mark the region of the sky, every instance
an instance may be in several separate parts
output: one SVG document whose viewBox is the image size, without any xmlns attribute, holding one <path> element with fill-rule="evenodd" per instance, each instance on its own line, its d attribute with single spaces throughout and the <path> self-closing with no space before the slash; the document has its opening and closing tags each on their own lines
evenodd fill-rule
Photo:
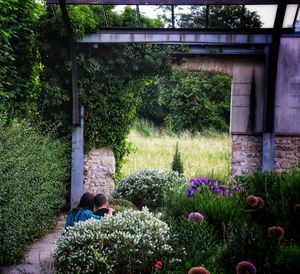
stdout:
<svg viewBox="0 0 300 274">
<path fill-rule="evenodd" d="M 266 28 L 272 28 L 273 26 L 274 21 L 277 7 L 277 5 L 246 5 L 246 8 L 251 11 L 257 11 L 258 15 L 260 16 L 263 23 L 263 27 Z M 163 12 L 161 10 L 157 10 L 157 6 L 153 6 L 150 5 L 146 6 L 140 6 L 140 12 L 143 14 L 148 16 L 152 18 L 156 18 L 158 14 L 162 14 Z M 292 24 L 293 22 L 297 6 L 298 5 L 288 5 L 284 24 L 284 28 L 285 27 Z M 116 10 L 119 11 L 123 10 L 125 6 L 116 6 Z M 179 6 L 181 7 L 183 11 L 187 10 L 189 6 Z M 179 12 L 179 7 L 177 7 L 176 11 L 175 9 L 175 14 Z M 298 20 L 300 20 L 300 11 L 298 15 Z M 131 7 L 135 8 L 135 5 Z"/>
</svg>

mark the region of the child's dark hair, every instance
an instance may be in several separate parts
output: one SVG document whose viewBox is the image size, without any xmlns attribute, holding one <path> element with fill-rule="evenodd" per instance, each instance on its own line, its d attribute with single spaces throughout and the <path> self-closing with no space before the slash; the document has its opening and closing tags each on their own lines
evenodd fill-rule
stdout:
<svg viewBox="0 0 300 274">
<path fill-rule="evenodd" d="M 100 207 L 106 204 L 107 203 L 107 199 L 105 195 L 103 194 L 97 194 L 94 199 L 95 208 L 96 207 Z"/>
<path fill-rule="evenodd" d="M 78 207 L 79 208 L 87 209 L 93 211 L 94 207 L 94 198 L 95 196 L 91 193 L 87 192 L 83 194 L 80 200 Z"/>
</svg>

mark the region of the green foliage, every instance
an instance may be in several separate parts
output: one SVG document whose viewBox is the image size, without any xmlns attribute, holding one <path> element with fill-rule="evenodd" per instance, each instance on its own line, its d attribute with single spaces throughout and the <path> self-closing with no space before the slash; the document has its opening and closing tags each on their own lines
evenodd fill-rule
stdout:
<svg viewBox="0 0 300 274">
<path fill-rule="evenodd" d="M 137 116 L 143 119 L 148 120 L 159 126 L 163 125 L 166 114 L 164 110 L 160 104 L 159 103 L 160 93 L 158 88 L 156 84 L 152 82 L 151 82 L 140 96 L 140 101 L 137 110 Z"/>
<path fill-rule="evenodd" d="M 259 28 L 262 26 L 262 22 L 260 21 L 260 17 L 256 12 L 252 12 L 248 10 L 240 5 L 209 5 L 209 13 L 208 24 L 206 27 L 206 6 L 191 6 L 189 12 L 181 14 L 181 15 L 178 21 L 179 26 L 184 27 L 196 27 L 205 28 L 203 27 L 216 28 Z"/>
<path fill-rule="evenodd" d="M 10 121 L 12 118 L 22 118 L 25 116 L 32 116 L 36 109 L 36 100 L 39 84 L 39 73 L 41 68 L 38 62 L 39 58 L 37 50 L 37 36 L 35 30 L 35 26 L 38 20 L 42 10 L 41 6 L 37 4 L 35 0 L 0 0 L 0 90 L 0 113 L 6 112 Z"/>
<path fill-rule="evenodd" d="M 174 136 L 174 133 L 171 131 L 169 131 L 165 128 L 158 128 L 151 120 L 147 120 L 138 118 L 136 118 L 133 123 L 132 126 L 132 130 L 130 131 L 135 131 L 142 135 L 142 136 L 151 138 L 156 137 L 161 137 Z"/>
<path fill-rule="evenodd" d="M 171 166 L 171 170 L 180 173 L 178 174 L 183 174 L 184 170 L 183 163 L 182 161 L 180 152 L 178 148 L 178 141 L 176 144 L 175 152 L 173 156 L 173 160 Z"/>
<path fill-rule="evenodd" d="M 0 126 L 0 233 L 0 264 L 16 263 L 20 261 L 24 254 L 24 246 L 46 232 L 49 228 L 49 223 L 60 208 L 65 190 L 65 180 L 68 173 L 69 163 L 67 147 L 65 143 L 55 139 L 50 133 L 42 133 L 37 129 L 25 123 L 12 125 L 10 128 Z"/>
<path fill-rule="evenodd" d="M 192 198 L 188 198 L 187 185 L 183 185 L 179 191 L 169 191 L 166 196 L 164 202 L 164 212 L 169 216 L 180 219 L 182 215 L 187 217 L 190 212 L 198 212 L 202 213 L 207 221 L 214 229 L 218 233 L 219 237 L 225 240 L 229 237 L 228 234 L 234 225 L 239 223 L 245 220 L 241 206 L 241 201 L 238 195 L 234 195 L 230 197 L 213 193 L 209 191 L 202 192 L 198 191 L 193 194 Z"/>
<path fill-rule="evenodd" d="M 117 198 L 123 198 L 129 200 L 139 208 L 146 206 L 150 209 L 158 209 L 162 205 L 165 193 L 169 190 L 173 188 L 177 185 L 185 181 L 185 179 L 176 172 L 164 172 L 156 170 L 148 169 L 144 169 L 137 172 L 126 177 L 117 183 L 117 186 L 115 190 L 112 195 Z"/>
<path fill-rule="evenodd" d="M 279 249 L 276 255 L 276 260 L 275 264 L 277 272 L 280 273 L 292 274 L 296 273 L 300 273 L 300 263 L 299 265 L 300 257 L 300 246 L 298 245 L 282 245 Z"/>
<path fill-rule="evenodd" d="M 278 247 L 279 242 L 270 240 L 267 236 L 264 228 L 254 224 L 248 223 L 243 223 L 245 224 L 235 227 L 235 228 L 230 239 L 223 247 L 221 251 L 217 262 L 225 271 L 225 273 L 234 273 L 236 265 L 241 261 L 245 261 L 249 260 L 254 264 L 257 269 L 257 273 L 262 273 L 269 274 L 276 273 L 274 267 L 275 254 Z"/>
<path fill-rule="evenodd" d="M 166 222 L 170 225 L 171 229 L 171 233 L 173 236 L 173 248 L 179 253 L 175 256 L 181 258 L 184 263 L 184 266 L 180 266 L 184 268 L 181 273 L 186 272 L 192 267 L 195 266 L 205 265 L 209 270 L 215 263 L 216 254 L 218 249 L 218 244 L 217 237 L 215 232 L 212 228 L 206 221 L 202 222 L 193 221 L 189 223 L 187 216 L 182 216 L 176 220 L 169 216 L 168 215 Z"/>
<path fill-rule="evenodd" d="M 222 73 L 201 72 L 179 71 L 173 71 L 171 78 L 165 77 L 159 81 L 160 95 L 160 103 L 165 108 L 167 115 L 165 119 L 166 124 L 175 132 L 179 132 L 187 129 L 193 132 L 200 131 L 212 127 L 222 131 L 227 131 L 229 123 L 230 103 L 230 78 Z"/>
<path fill-rule="evenodd" d="M 116 199 L 110 199 L 109 202 L 109 207 L 112 207 L 116 212 L 120 212 L 129 209 L 136 209 L 136 208 L 133 203 L 127 200 L 123 199 L 119 199 L 115 198 Z"/>
<path fill-rule="evenodd" d="M 171 236 L 170 229 L 167 224 L 146 210 L 140 211 L 127 210 L 118 214 L 111 218 L 106 217 L 100 221 L 91 219 L 85 222 L 80 222 L 74 227 L 69 228 L 63 237 L 59 238 L 57 249 L 54 256 L 56 269 L 57 273 L 150 273 L 156 261 L 164 257 L 171 257 L 173 248 L 169 245 Z"/>
<path fill-rule="evenodd" d="M 79 75 L 79 82 L 80 100 L 85 110 L 84 118 L 85 126 L 85 145 L 87 150 L 93 147 L 99 147 L 108 146 L 113 148 L 117 162 L 117 168 L 120 167 L 122 158 L 129 152 L 130 148 L 126 141 L 130 126 L 136 114 L 136 109 L 139 99 L 140 90 L 144 88 L 146 80 L 158 74 L 168 73 L 170 67 L 166 61 L 169 50 L 153 45 L 102 45 L 100 49 L 81 48 L 80 54 L 77 59 Z M 43 82 L 39 100 L 41 102 L 39 112 L 42 119 L 56 124 L 62 135 L 70 134 L 71 116 L 70 100 L 71 94 L 70 64 L 65 47 L 66 38 L 61 30 L 62 20 L 58 11 L 56 17 L 46 14 L 41 22 L 40 35 L 45 42 L 40 45 L 42 60 L 45 65 L 42 76 Z M 77 37 L 91 31 L 95 32 L 105 23 L 101 6 L 75 6 L 70 8 L 70 16 Z M 106 7 L 107 19 L 111 25 L 121 26 L 130 25 L 132 9 L 127 7 L 122 14 L 118 15 L 110 7 Z M 157 24 L 160 22 L 152 21 L 144 17 L 144 24 Z"/>
<path fill-rule="evenodd" d="M 294 170 L 290 173 L 284 173 L 279 176 L 274 173 L 264 172 L 265 173 L 257 172 L 252 175 L 240 178 L 245 183 L 248 189 L 248 194 L 260 196 L 264 200 L 266 209 L 260 219 L 266 225 L 275 225 L 284 227 L 288 237 L 295 237 L 299 238 L 300 221 L 294 210 L 295 205 L 300 203 L 300 171 Z"/>
</svg>

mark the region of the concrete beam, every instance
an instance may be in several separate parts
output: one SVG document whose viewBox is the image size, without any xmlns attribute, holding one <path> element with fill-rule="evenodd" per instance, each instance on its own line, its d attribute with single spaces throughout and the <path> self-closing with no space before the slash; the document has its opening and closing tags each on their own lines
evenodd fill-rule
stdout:
<svg viewBox="0 0 300 274">
<path fill-rule="evenodd" d="M 273 4 L 278 4 L 281 0 L 65 0 L 66 4 L 92 4 L 115 5 L 214 5 L 212 4 L 221 5 L 228 5 L 232 4 L 245 5 L 250 5 Z M 46 4 L 58 4 L 58 0 L 46 0 Z M 298 4 L 300 0 L 287 0 L 287 4 Z"/>
<path fill-rule="evenodd" d="M 228 34 L 224 33 L 219 33 L 184 30 L 114 30 L 110 30 L 103 30 L 96 34 L 91 34 L 83 36 L 81 39 L 77 40 L 77 43 L 82 44 L 118 43 L 144 43 L 167 44 L 191 44 L 214 45 L 266 45 L 272 42 L 272 34 L 246 34 L 232 33 Z"/>
</svg>

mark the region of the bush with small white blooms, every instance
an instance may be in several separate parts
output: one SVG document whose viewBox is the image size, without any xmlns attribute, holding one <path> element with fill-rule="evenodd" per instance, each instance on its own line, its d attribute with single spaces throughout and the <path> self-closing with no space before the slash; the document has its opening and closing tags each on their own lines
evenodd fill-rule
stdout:
<svg viewBox="0 0 300 274">
<path fill-rule="evenodd" d="M 156 209 L 161 207 L 165 194 L 168 190 L 172 190 L 176 185 L 186 183 L 186 179 L 177 172 L 172 171 L 166 172 L 161 171 L 152 169 L 144 169 L 130 175 L 119 181 L 115 190 L 111 195 L 116 198 L 121 198 L 129 200 L 135 204 L 139 208 L 146 206 L 151 210 Z"/>
<path fill-rule="evenodd" d="M 167 224 L 159 219 L 160 216 L 152 214 L 145 208 L 141 211 L 135 211 L 130 209 L 120 213 L 113 217 L 106 217 L 101 220 L 97 220 L 91 219 L 85 222 L 79 222 L 73 227 L 68 228 L 58 242 L 54 257 L 54 262 L 57 273 L 150 273 L 157 261 L 163 258 L 172 258 L 173 249 L 170 245 L 170 229 Z"/>
</svg>

